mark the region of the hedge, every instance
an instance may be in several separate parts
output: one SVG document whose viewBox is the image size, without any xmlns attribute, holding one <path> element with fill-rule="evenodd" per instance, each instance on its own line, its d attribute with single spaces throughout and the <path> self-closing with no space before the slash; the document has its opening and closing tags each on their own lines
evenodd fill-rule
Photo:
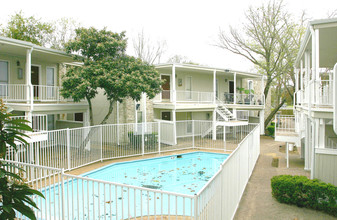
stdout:
<svg viewBox="0 0 337 220">
<path fill-rule="evenodd" d="M 271 136 L 274 136 L 275 130 L 275 126 L 271 126 L 273 125 L 267 127 L 268 134 Z"/>
<path fill-rule="evenodd" d="M 281 176 L 275 176 L 271 179 L 272 195 L 276 200 L 282 203 L 293 204 L 302 207 L 309 208 L 325 212 L 336 217 L 337 217 L 337 187 L 331 184 L 324 183 L 317 179 L 311 180 L 304 176 L 279 175 Z"/>
</svg>

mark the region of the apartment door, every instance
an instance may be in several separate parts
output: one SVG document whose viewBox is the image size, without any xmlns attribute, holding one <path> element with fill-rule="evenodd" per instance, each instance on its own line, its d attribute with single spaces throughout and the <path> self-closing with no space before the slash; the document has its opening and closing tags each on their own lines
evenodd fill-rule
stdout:
<svg viewBox="0 0 337 220">
<path fill-rule="evenodd" d="M 228 100 L 231 104 L 234 100 L 234 88 L 235 90 L 234 85 L 234 81 L 229 81 L 229 95 L 228 99 L 230 100 Z"/>
<path fill-rule="evenodd" d="M 0 97 L 7 96 L 8 90 L 7 91 L 8 81 L 8 62 L 6 61 L 0 61 Z"/>
<path fill-rule="evenodd" d="M 31 82 L 33 86 L 35 85 L 39 85 L 39 67 L 37 66 L 31 66 Z M 34 87 L 34 96 L 35 98 L 39 97 L 39 89 L 38 87 Z"/>
<path fill-rule="evenodd" d="M 162 91 L 163 89 L 162 95 L 162 99 L 170 99 L 170 76 L 168 75 L 161 75 L 161 79 L 164 80 L 164 84 L 162 86 Z"/>
</svg>

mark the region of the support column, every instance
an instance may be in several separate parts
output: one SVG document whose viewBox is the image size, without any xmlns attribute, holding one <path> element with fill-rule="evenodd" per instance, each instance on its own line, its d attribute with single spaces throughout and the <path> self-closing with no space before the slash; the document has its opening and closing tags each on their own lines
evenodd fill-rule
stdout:
<svg viewBox="0 0 337 220">
<path fill-rule="evenodd" d="M 304 90 L 304 86 L 303 73 L 303 61 L 301 58 L 300 65 L 300 79 L 301 87 L 300 87 L 302 91 Z"/>
<path fill-rule="evenodd" d="M 175 74 L 176 76 L 175 69 L 175 64 L 173 64 L 172 67 L 172 81 L 171 83 L 172 87 L 171 89 L 172 93 L 170 97 L 171 97 L 171 101 L 174 105 L 176 102 L 176 79 Z"/>
<path fill-rule="evenodd" d="M 319 62 L 320 58 L 319 53 L 319 29 L 316 29 L 315 32 L 315 74 L 316 74 L 315 78 L 316 80 L 320 80 L 320 74 L 319 67 L 320 69 Z"/>
<path fill-rule="evenodd" d="M 27 89 L 26 87 L 27 98 L 27 102 L 30 102 L 31 98 L 32 96 L 33 98 L 33 94 L 30 94 L 30 86 L 32 85 L 31 82 L 31 56 L 33 49 L 31 48 L 32 49 L 27 49 L 26 54 L 26 58 L 25 75 L 26 83 Z"/>
<path fill-rule="evenodd" d="M 213 73 L 213 104 L 217 103 L 216 102 L 216 70 L 214 70 Z"/>
<path fill-rule="evenodd" d="M 119 144 L 119 103 L 117 100 L 116 109 L 116 117 L 117 131 L 117 144 L 119 147 L 120 142 Z"/>
<path fill-rule="evenodd" d="M 176 110 L 172 110 L 172 120 L 174 125 L 173 128 L 174 141 L 174 145 L 177 145 L 177 139 L 176 124 Z"/>
<path fill-rule="evenodd" d="M 234 72 L 234 100 L 233 98 L 234 103 L 232 104 L 236 104 L 236 72 Z"/>
<path fill-rule="evenodd" d="M 261 109 L 259 117 L 260 129 L 260 135 L 264 135 L 265 134 L 264 119 L 264 112 L 266 111 L 262 110 Z"/>
<path fill-rule="evenodd" d="M 212 122 L 212 139 L 215 140 L 216 140 L 216 110 L 213 110 L 213 115 L 212 119 L 213 117 Z"/>
</svg>

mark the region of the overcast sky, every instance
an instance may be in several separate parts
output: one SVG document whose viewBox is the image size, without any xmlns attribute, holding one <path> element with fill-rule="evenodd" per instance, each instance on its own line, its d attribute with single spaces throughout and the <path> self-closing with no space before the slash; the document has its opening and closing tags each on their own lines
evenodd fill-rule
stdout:
<svg viewBox="0 0 337 220">
<path fill-rule="evenodd" d="M 164 39 L 167 43 L 167 50 L 161 62 L 166 62 L 168 58 L 176 54 L 184 56 L 197 63 L 212 66 L 248 71 L 252 71 L 252 65 L 244 59 L 237 55 L 232 54 L 219 48 L 212 46 L 217 40 L 217 35 L 220 28 L 226 30 L 230 25 L 239 27 L 244 20 L 244 13 L 250 5 L 259 6 L 265 0 L 210 0 L 206 1 L 188 0 L 127 0 L 119 1 L 111 0 L 107 1 L 97 0 L 84 1 L 62 0 L 53 1 L 39 0 L 13 0 L 1 2 L 0 10 L 0 21 L 3 25 L 13 13 L 22 10 L 26 16 L 33 15 L 48 21 L 58 19 L 62 17 L 72 17 L 86 27 L 93 26 L 97 28 L 102 28 L 105 26 L 110 30 L 116 32 L 126 31 L 127 36 L 129 40 L 129 46 L 128 53 L 132 54 L 133 50 L 131 42 L 143 28 L 145 34 L 155 41 Z M 313 19 L 325 18 L 327 13 L 337 9 L 337 0 L 285 0 L 286 8 L 293 14 L 299 16 L 302 10 L 306 10 L 307 14 Z"/>
</svg>

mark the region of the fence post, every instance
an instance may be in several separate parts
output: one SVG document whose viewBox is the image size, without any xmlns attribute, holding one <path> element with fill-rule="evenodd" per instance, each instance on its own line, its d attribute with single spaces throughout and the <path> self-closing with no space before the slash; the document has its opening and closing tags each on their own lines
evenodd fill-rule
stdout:
<svg viewBox="0 0 337 220">
<path fill-rule="evenodd" d="M 141 128 L 142 132 L 141 130 L 142 134 L 142 155 L 144 155 L 145 149 L 144 150 L 145 146 L 144 133 L 144 122 L 142 122 L 142 130 Z"/>
<path fill-rule="evenodd" d="M 70 159 L 70 130 L 68 127 L 66 131 L 67 137 L 67 157 L 68 169 L 69 171 L 71 167 L 70 164 L 71 160 Z"/>
<path fill-rule="evenodd" d="M 194 125 L 194 120 L 192 120 L 192 146 L 194 150 L 195 146 L 195 139 L 194 136 L 195 138 Z"/>
<path fill-rule="evenodd" d="M 158 123 L 158 152 L 160 155 L 161 151 L 161 141 L 160 143 L 161 137 L 161 124 L 159 120 Z"/>
<path fill-rule="evenodd" d="M 195 194 L 194 199 L 194 219 L 197 220 L 198 218 L 198 196 L 199 195 Z"/>
<path fill-rule="evenodd" d="M 103 160 L 103 144 L 102 142 L 103 138 L 103 132 L 102 134 L 103 128 L 102 130 L 103 125 L 100 125 L 100 140 L 101 154 L 101 163 Z"/>
<path fill-rule="evenodd" d="M 60 194 L 61 198 L 61 204 L 62 202 L 61 207 L 62 211 L 61 216 L 62 214 L 62 219 L 65 219 L 65 200 L 64 202 L 65 198 L 64 185 L 64 168 L 62 168 L 61 171 L 61 196 Z"/>
</svg>

